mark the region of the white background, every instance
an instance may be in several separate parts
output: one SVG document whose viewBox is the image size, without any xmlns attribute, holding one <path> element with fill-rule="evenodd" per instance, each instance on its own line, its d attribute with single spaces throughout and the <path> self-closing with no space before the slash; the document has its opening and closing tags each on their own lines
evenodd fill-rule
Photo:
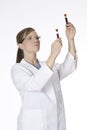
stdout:
<svg viewBox="0 0 87 130">
<path fill-rule="evenodd" d="M 38 58 L 41 60 L 46 60 L 48 56 L 49 56 L 51 43 L 56 39 L 56 34 L 55 29 L 57 28 L 59 29 L 60 37 L 62 38 L 63 46 L 62 50 L 59 56 L 56 61 L 56 62 L 60 62 L 59 63 L 63 61 L 67 52 L 67 40 L 65 34 L 65 26 L 64 13 L 67 13 L 69 21 L 70 21 L 75 25 L 77 33 L 76 32 L 75 41 L 78 57 L 78 66 L 76 70 L 68 77 L 61 81 L 62 90 L 64 99 L 66 115 L 67 130 L 87 130 L 87 57 L 87 12 L 86 14 L 87 10 L 86 0 L 75 0 L 77 1 L 71 0 L 17 0 L 0 0 L 0 130 L 16 130 L 17 128 L 16 120 L 20 109 L 21 101 L 19 94 L 12 82 L 10 73 L 11 67 L 15 62 L 16 56 L 17 47 L 16 42 L 16 34 L 22 29 L 26 27 L 31 27 L 35 28 L 38 33 L 41 37 L 41 49 L 39 53 L 38 54 Z"/>
</svg>

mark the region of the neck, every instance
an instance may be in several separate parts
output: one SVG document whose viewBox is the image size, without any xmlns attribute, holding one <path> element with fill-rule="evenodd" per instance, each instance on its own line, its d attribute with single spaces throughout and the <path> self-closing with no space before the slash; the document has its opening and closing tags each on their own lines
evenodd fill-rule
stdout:
<svg viewBox="0 0 87 130">
<path fill-rule="evenodd" d="M 25 61 L 26 61 L 36 66 L 37 65 L 37 61 L 36 54 L 28 54 L 30 55 L 25 55 L 24 57 Z"/>
</svg>

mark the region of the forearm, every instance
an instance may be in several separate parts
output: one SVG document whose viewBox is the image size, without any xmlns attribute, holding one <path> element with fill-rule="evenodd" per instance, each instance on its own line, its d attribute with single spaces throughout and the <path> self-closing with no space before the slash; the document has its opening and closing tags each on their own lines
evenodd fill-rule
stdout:
<svg viewBox="0 0 87 130">
<path fill-rule="evenodd" d="M 52 69 L 55 62 L 55 58 L 51 55 L 50 55 L 47 60 L 46 63 L 49 68 Z"/>
<path fill-rule="evenodd" d="M 75 59 L 76 57 L 76 50 L 75 46 L 74 39 L 70 40 L 68 40 L 68 50 L 74 57 Z"/>
<path fill-rule="evenodd" d="M 55 62 L 56 58 L 59 54 L 61 50 L 62 46 L 61 38 L 57 39 L 56 39 L 51 46 L 51 52 L 46 62 L 47 66 L 51 69 L 52 69 Z"/>
</svg>

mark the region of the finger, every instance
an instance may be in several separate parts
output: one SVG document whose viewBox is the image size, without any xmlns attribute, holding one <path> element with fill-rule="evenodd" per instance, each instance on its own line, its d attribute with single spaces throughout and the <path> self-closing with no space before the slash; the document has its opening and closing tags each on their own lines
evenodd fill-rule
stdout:
<svg viewBox="0 0 87 130">
<path fill-rule="evenodd" d="M 61 42 L 63 40 L 60 38 L 56 40 L 58 41 L 56 42 Z"/>
<path fill-rule="evenodd" d="M 62 41 L 59 41 L 58 46 L 62 46 Z"/>
<path fill-rule="evenodd" d="M 66 25 L 66 28 L 74 28 L 74 25 L 70 23 L 71 24 Z"/>
<path fill-rule="evenodd" d="M 59 45 L 58 50 L 61 50 L 62 46 L 60 46 Z"/>
</svg>

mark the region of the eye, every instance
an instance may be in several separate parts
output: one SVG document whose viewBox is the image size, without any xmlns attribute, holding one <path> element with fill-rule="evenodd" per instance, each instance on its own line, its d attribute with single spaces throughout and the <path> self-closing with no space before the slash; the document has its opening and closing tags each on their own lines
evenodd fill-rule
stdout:
<svg viewBox="0 0 87 130">
<path fill-rule="evenodd" d="M 28 37 L 27 40 L 32 40 L 32 37 Z"/>
</svg>

